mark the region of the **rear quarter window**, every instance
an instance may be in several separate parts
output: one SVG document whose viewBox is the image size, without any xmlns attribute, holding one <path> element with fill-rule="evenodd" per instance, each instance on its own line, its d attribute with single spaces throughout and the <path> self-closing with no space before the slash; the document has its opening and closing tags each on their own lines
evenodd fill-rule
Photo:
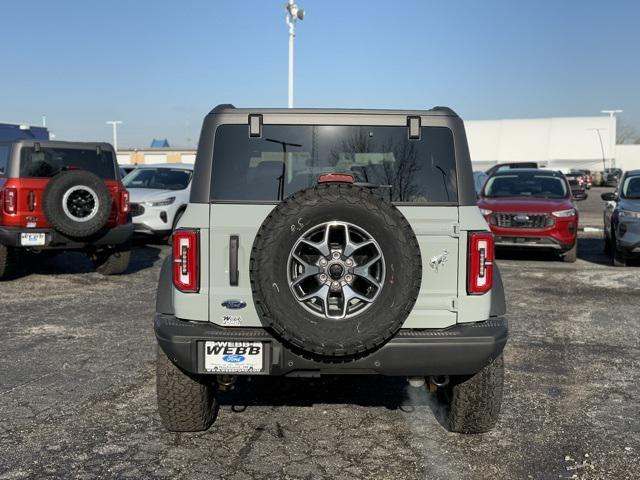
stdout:
<svg viewBox="0 0 640 480">
<path fill-rule="evenodd" d="M 10 145 L 4 145 L 0 144 L 0 177 L 6 177 L 8 173 L 8 166 L 10 151 Z"/>
<path fill-rule="evenodd" d="M 325 173 L 349 173 L 358 182 L 376 189 L 380 195 L 396 203 L 416 204 L 435 203 L 458 203 L 453 134 L 450 129 L 443 127 L 422 127 L 420 140 L 409 140 L 406 127 L 308 125 L 264 125 L 261 138 L 249 138 L 247 125 L 224 125 L 217 128 L 214 145 L 211 187 L 212 201 L 233 202 L 259 201 L 266 202 L 277 202 L 298 191 L 315 185 L 319 176 Z"/>
<path fill-rule="evenodd" d="M 109 151 L 94 149 L 85 149 L 42 147 L 37 151 L 32 147 L 26 147 L 21 150 L 20 169 L 20 178 L 47 178 L 52 177 L 62 171 L 69 170 L 83 170 L 92 172 L 100 178 L 106 180 L 116 180 L 116 168 L 113 153 Z"/>
</svg>

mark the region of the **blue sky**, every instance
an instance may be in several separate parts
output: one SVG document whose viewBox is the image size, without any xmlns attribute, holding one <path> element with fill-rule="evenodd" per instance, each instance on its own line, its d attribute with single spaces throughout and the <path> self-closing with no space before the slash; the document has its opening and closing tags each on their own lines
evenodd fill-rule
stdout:
<svg viewBox="0 0 640 480">
<path fill-rule="evenodd" d="M 375 1 L 298 0 L 308 15 L 298 26 L 296 42 L 296 107 L 419 108 L 441 105 L 452 106 L 464 119 L 484 119 L 597 114 L 603 108 L 623 108 L 622 120 L 640 129 L 640 1 L 545 0 Z M 182 0 L 36 1 L 22 2 L 5 0 L 1 3 L 0 54 L 3 66 L 0 81 L 0 120 L 38 124 L 46 113 L 49 127 L 60 140 L 111 140 L 106 120 L 121 119 L 120 146 L 147 146 L 153 137 L 167 137 L 173 145 L 195 145 L 203 116 L 217 103 L 233 103 L 237 106 L 286 106 L 287 42 L 283 0 Z"/>
</svg>

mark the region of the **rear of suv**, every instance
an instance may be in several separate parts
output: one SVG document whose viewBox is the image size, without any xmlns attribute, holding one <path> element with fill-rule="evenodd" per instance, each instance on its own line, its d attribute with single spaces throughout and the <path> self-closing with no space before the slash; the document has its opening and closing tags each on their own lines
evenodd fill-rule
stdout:
<svg viewBox="0 0 640 480">
<path fill-rule="evenodd" d="M 12 142 L 0 142 L 0 279 L 9 277 L 21 263 L 20 259 L 24 254 L 73 250 L 83 251 L 91 258 L 98 272 L 107 275 L 122 273 L 127 269 L 130 256 L 130 240 L 133 230 L 129 216 L 129 202 L 128 193 L 121 183 L 115 153 L 110 145 L 105 143 L 78 143 L 55 141 L 20 140 Z"/>
<path fill-rule="evenodd" d="M 165 427 L 173 431 L 206 430 L 217 417 L 218 391 L 231 389 L 239 375 L 310 377 L 331 374 L 378 374 L 408 377 L 413 386 L 427 385 L 441 403 L 440 420 L 451 431 L 470 433 L 487 431 L 495 425 L 501 405 L 504 369 L 502 353 L 508 334 L 502 281 L 493 255 L 493 237 L 476 204 L 474 183 L 463 121 L 450 109 L 441 107 L 426 111 L 248 109 L 218 106 L 205 118 L 195 163 L 190 202 L 175 231 L 172 255 L 164 261 L 159 281 L 154 329 L 159 346 L 157 360 L 157 391 L 159 412 Z"/>
</svg>

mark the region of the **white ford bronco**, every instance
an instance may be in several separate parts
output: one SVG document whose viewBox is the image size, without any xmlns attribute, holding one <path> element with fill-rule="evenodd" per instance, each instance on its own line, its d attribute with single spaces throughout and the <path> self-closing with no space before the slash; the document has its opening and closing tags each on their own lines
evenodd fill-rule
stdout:
<svg viewBox="0 0 640 480">
<path fill-rule="evenodd" d="M 478 208 L 468 148 L 462 120 L 451 109 L 439 107 L 424 111 L 296 109 L 240 109 L 221 104 L 205 117 L 195 163 L 190 202 L 174 233 L 172 254 L 163 265 L 159 282 L 154 328 L 159 346 L 157 356 L 157 393 L 159 413 L 165 427 L 173 431 L 207 430 L 217 417 L 219 391 L 231 389 L 238 375 L 312 376 L 346 374 L 374 374 L 404 376 L 415 386 L 427 385 L 442 406 L 440 422 L 452 432 L 474 433 L 487 431 L 496 424 L 502 399 L 504 368 L 502 354 L 508 335 L 502 280 L 494 259 L 493 238 Z"/>
</svg>

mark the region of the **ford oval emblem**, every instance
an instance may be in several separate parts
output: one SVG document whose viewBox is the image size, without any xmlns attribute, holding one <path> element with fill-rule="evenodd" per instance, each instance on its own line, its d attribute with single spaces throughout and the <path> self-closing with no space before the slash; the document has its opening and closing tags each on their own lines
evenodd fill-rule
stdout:
<svg viewBox="0 0 640 480">
<path fill-rule="evenodd" d="M 245 357 L 243 355 L 235 354 L 231 354 L 227 355 L 224 355 L 222 360 L 228 363 L 241 363 L 245 361 Z"/>
<path fill-rule="evenodd" d="M 241 300 L 237 300 L 229 299 L 230 300 L 225 300 L 221 305 L 226 308 L 231 309 L 241 309 L 246 307 L 246 302 L 245 302 Z"/>
<path fill-rule="evenodd" d="M 516 215 L 515 217 L 514 215 L 514 220 L 518 222 L 526 222 L 530 219 L 528 215 Z"/>
</svg>

